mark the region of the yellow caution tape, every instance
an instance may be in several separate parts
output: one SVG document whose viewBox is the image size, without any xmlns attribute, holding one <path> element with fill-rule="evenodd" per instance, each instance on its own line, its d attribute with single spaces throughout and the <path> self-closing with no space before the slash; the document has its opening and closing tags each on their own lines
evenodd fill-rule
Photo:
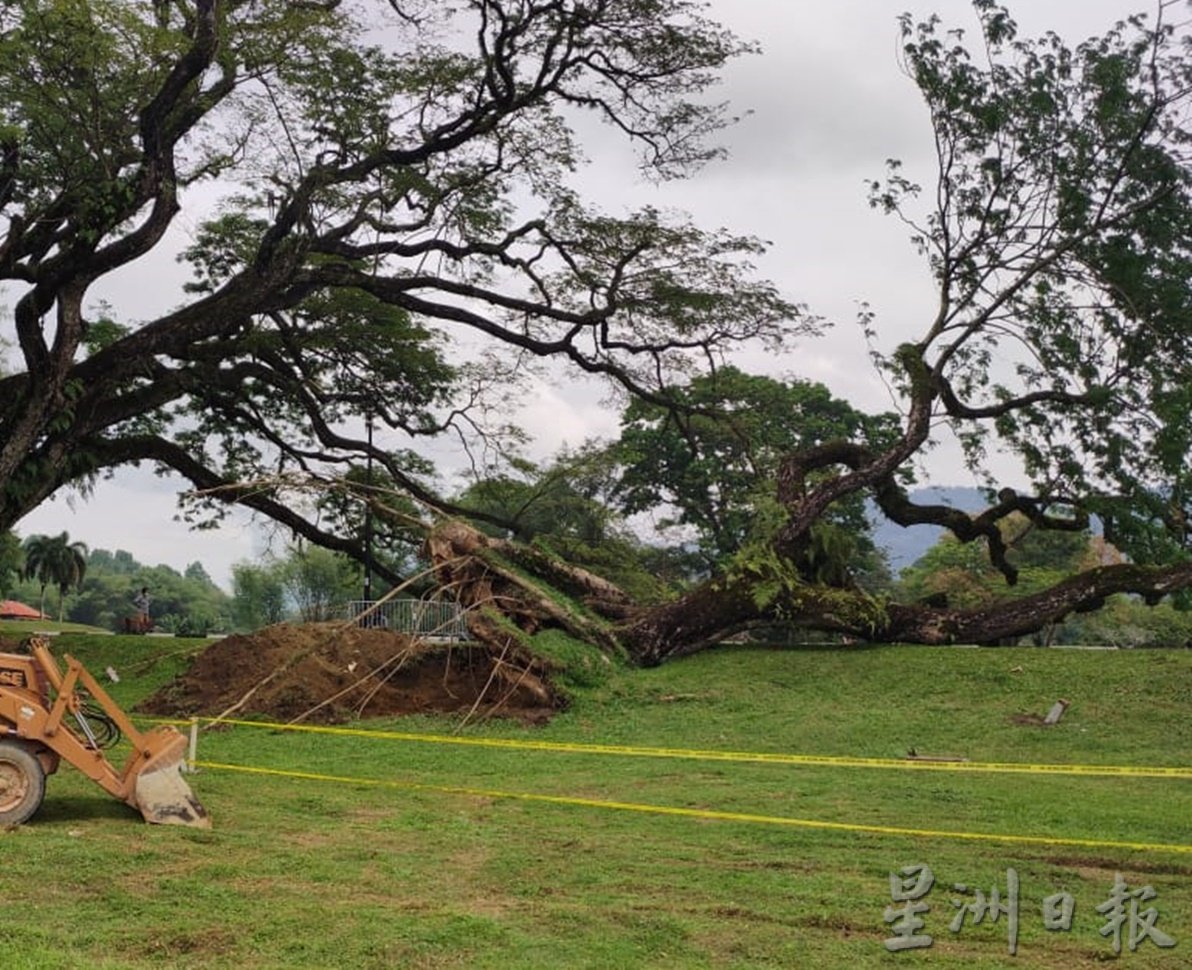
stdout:
<svg viewBox="0 0 1192 970">
<path fill-rule="evenodd" d="M 664 806 L 586 798 L 453 786 L 444 786 L 402 781 L 339 776 L 201 761 L 196 764 L 206 769 L 345 784 L 384 787 L 496 799 L 503 799 L 683 817 L 856 833 L 1052 846 L 1192 853 L 1192 845 L 1118 841 L 1076 838 L 935 830 L 825 821 L 670 806 Z"/>
<path fill-rule="evenodd" d="M 691 749 L 465 737 L 312 725 L 226 719 L 218 719 L 218 723 L 265 729 L 423 743 L 548 752 L 783 765 L 987 773 L 1016 773 L 1111 777 L 1158 778 L 1192 780 L 1192 767 L 1008 763 L 965 761 L 935 761 L 866 757 L 813 755 L 786 753 L 760 753 Z M 201 718 L 214 723 L 214 718 Z"/>
</svg>

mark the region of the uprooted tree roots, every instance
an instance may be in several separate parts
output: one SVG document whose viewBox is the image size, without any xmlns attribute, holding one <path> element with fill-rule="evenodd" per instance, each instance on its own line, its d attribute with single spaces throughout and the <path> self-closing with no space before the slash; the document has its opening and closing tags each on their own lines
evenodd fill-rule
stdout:
<svg viewBox="0 0 1192 970">
<path fill-rule="evenodd" d="M 144 712 L 171 715 L 206 715 L 218 718 L 261 715 L 285 721 L 335 722 L 354 718 L 425 712 L 460 714 L 466 720 L 500 715 L 540 723 L 567 702 L 560 680 L 573 667 L 582 678 L 607 667 L 623 653 L 614 635 L 613 618 L 628 616 L 634 607 L 626 595 L 607 581 L 535 550 L 490 538 L 463 523 L 450 520 L 432 531 L 426 542 L 438 584 L 463 607 L 472 643 L 447 646 L 381 628 L 361 627 L 352 622 L 271 626 L 250 636 L 232 636 L 211 646 L 196 659 L 190 670 L 139 707 Z"/>
<path fill-rule="evenodd" d="M 438 587 L 462 606 L 472 641 L 467 647 L 433 645 L 385 630 L 360 628 L 353 623 L 268 628 L 252 637 L 230 637 L 201 655 L 190 672 L 142 708 L 156 713 L 231 716 L 256 713 L 288 720 L 332 720 L 423 711 L 462 713 L 465 720 L 496 715 L 540 721 L 565 703 L 569 684 L 594 682 L 616 661 L 647 665 L 694 651 L 752 625 L 780 620 L 879 641 L 988 642 L 998 637 L 1023 633 L 1107 593 L 1136 588 L 1152 576 L 1144 570 L 1100 569 L 1083 574 L 1042 593 L 969 611 L 882 602 L 859 590 L 806 583 L 778 563 L 766 571 L 766 562 L 708 581 L 670 603 L 641 608 L 614 584 L 536 548 L 490 537 L 459 520 L 448 520 L 431 529 L 425 544 Z"/>
<path fill-rule="evenodd" d="M 463 607 L 470 634 L 497 656 L 500 675 L 516 683 L 527 672 L 545 679 L 558 669 L 559 662 L 535 647 L 534 636 L 547 629 L 561 630 L 575 642 L 600 652 L 605 659 L 625 656 L 615 632 L 615 623 L 633 614 L 636 608 L 628 596 L 615 585 L 585 570 L 566 563 L 535 548 L 492 538 L 456 519 L 441 523 L 429 534 L 426 545 L 439 586 Z"/>
</svg>

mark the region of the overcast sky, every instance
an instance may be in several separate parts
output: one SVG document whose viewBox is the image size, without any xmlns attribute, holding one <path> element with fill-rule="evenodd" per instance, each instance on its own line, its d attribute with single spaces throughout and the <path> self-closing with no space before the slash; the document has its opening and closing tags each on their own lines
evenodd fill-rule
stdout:
<svg viewBox="0 0 1192 970">
<path fill-rule="evenodd" d="M 819 380 L 863 410 L 887 409 L 891 402 L 871 368 L 855 317 L 862 300 L 876 312 L 884 350 L 922 331 L 934 307 L 930 281 L 898 223 L 867 208 L 864 182 L 883 175 L 885 158 L 901 158 L 912 181 L 931 183 L 931 139 L 926 114 L 913 85 L 899 70 L 897 16 L 904 9 L 920 16 L 937 11 L 949 25 L 975 26 L 970 6 L 963 0 L 907 3 L 903 0 L 711 0 L 712 14 L 744 37 L 761 42 L 764 53 L 733 64 L 720 91 L 738 113 L 750 112 L 722 138 L 731 155 L 686 182 L 658 187 L 637 179 L 612 141 L 587 146 L 592 165 L 583 178 L 589 197 L 613 213 L 646 203 L 687 211 L 702 225 L 761 237 L 774 245 L 759 267 L 792 299 L 837 323 L 826 337 L 797 346 L 781 358 L 746 352 L 738 362 L 747 369 Z M 58 497 L 17 524 L 20 535 L 64 530 L 93 547 L 124 548 L 147 564 L 165 563 L 180 570 L 196 559 L 227 589 L 233 562 L 256 557 L 264 550 L 265 535 L 240 514 L 218 531 L 194 533 L 173 520 L 178 482 L 143 471 L 122 471 L 87 500 Z M 577 444 L 587 437 L 616 435 L 617 417 L 597 389 L 561 380 L 532 395 L 519 419 L 536 438 L 535 456 L 546 457 L 564 443 Z M 1118 0 L 1031 0 L 1011 6 L 1024 35 L 1055 29 L 1072 44 L 1147 6 Z M 127 270 L 104 291 L 123 318 L 147 318 L 178 303 L 185 270 L 159 265 Z M 974 484 L 945 443 L 931 459 L 929 471 L 935 484 Z M 186 214 L 171 232 L 173 246 L 185 245 L 196 223 Z"/>
</svg>

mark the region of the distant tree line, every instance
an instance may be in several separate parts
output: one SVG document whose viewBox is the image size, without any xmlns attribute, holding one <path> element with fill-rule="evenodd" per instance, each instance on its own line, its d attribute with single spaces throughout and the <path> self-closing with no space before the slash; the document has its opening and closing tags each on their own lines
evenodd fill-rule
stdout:
<svg viewBox="0 0 1192 970">
<path fill-rule="evenodd" d="M 165 564 L 150 566 L 140 562 L 127 550 L 88 549 L 85 543 L 71 540 L 65 531 L 57 536 L 31 535 L 23 540 L 11 531 L 0 533 L 0 598 L 19 600 L 59 620 L 119 631 L 125 618 L 134 614 L 133 598 L 142 587 L 147 587 L 151 598 L 150 613 L 155 629 L 180 635 L 205 635 L 212 632 L 253 630 L 282 620 L 319 621 L 343 617 L 346 603 L 362 595 L 360 566 L 346 557 L 321 548 L 296 545 L 256 563 L 241 562 L 232 567 L 232 595 L 219 588 L 200 561 L 191 562 L 182 573 Z"/>
<path fill-rule="evenodd" d="M 201 635 L 227 627 L 232 613 L 230 597 L 213 582 L 201 562 L 191 562 L 182 574 L 168 565 L 145 566 L 125 550 L 88 549 L 85 543 L 73 540 L 64 532 L 56 536 L 30 535 L 23 542 L 11 533 L 0 534 L 0 595 L 40 608 L 46 614 L 46 592 L 56 593 L 54 616 L 58 620 L 117 630 L 136 611 L 131 601 L 136 592 L 147 586 L 151 597 L 151 616 L 157 629 L 182 635 Z"/>
</svg>

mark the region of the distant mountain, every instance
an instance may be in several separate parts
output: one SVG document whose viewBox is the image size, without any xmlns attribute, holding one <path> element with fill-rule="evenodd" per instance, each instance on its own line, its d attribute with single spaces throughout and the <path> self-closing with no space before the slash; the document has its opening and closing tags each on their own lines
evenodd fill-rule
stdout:
<svg viewBox="0 0 1192 970">
<path fill-rule="evenodd" d="M 946 530 L 932 525 L 899 526 L 887 519 L 874 505 L 869 508 L 870 519 L 874 522 L 873 539 L 877 547 L 886 553 L 892 573 L 896 576 L 904 568 L 912 564 L 931 548 Z M 965 512 L 977 512 L 987 507 L 989 503 L 980 489 L 971 487 L 930 487 L 910 491 L 909 498 L 917 504 L 937 504 L 949 506 Z"/>
</svg>

